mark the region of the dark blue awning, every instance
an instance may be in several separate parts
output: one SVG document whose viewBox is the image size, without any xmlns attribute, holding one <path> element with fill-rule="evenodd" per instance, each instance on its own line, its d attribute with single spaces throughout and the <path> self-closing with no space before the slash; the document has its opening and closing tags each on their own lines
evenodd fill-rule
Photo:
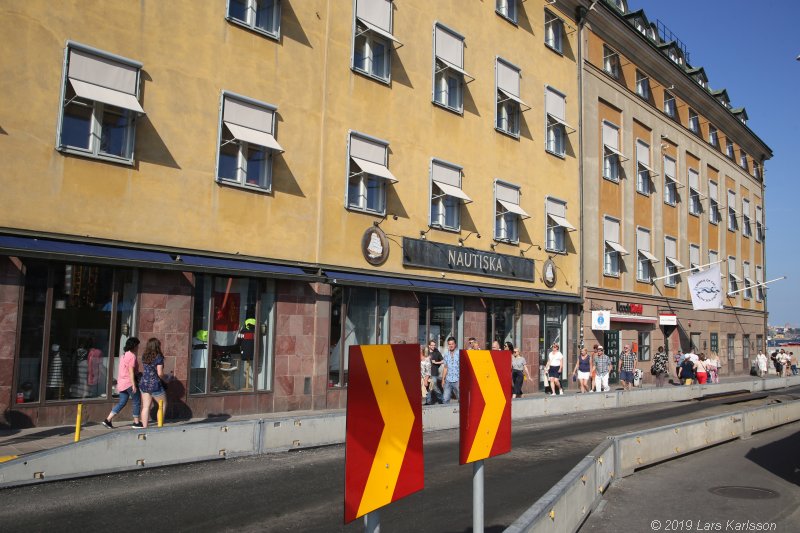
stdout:
<svg viewBox="0 0 800 533">
<path fill-rule="evenodd" d="M 95 261 L 102 260 L 136 266 L 150 266 L 192 270 L 215 270 L 233 274 L 243 271 L 253 273 L 274 274 L 309 277 L 304 271 L 298 267 L 257 262 L 253 261 L 193 255 L 187 255 L 96 244 L 71 242 L 40 238 L 0 235 L 0 250 L 13 254 L 51 257 L 71 261 L 91 260 Z"/>
<path fill-rule="evenodd" d="M 407 288 L 411 288 L 411 282 L 406 279 L 394 278 L 381 276 L 335 271 L 325 271 L 324 275 L 330 279 L 333 283 L 348 282 L 353 283 L 371 285 L 380 285 L 402 287 Z"/>
</svg>

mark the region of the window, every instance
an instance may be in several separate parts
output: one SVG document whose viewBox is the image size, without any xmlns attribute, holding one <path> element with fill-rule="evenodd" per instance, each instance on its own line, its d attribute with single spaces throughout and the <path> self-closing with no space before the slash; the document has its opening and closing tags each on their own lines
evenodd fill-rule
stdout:
<svg viewBox="0 0 800 533">
<path fill-rule="evenodd" d="M 757 354 L 762 352 L 763 350 L 763 335 L 756 335 L 756 352 Z"/>
<path fill-rule="evenodd" d="M 429 294 L 431 295 L 416 293 L 419 302 L 418 323 L 418 343 L 425 346 L 431 340 L 435 342 L 439 351 L 443 353 L 446 347 L 446 340 L 451 336 L 458 339 L 462 336 L 459 332 L 463 333 L 463 300 L 459 297 Z"/>
<path fill-rule="evenodd" d="M 734 159 L 734 147 L 732 141 L 728 140 L 726 140 L 726 152 L 727 156 L 731 159 Z"/>
<path fill-rule="evenodd" d="M 496 12 L 503 17 L 515 24 L 517 23 L 518 12 L 517 5 L 517 0 L 496 0 Z"/>
<path fill-rule="evenodd" d="M 700 261 L 700 245 L 690 244 L 689 250 L 690 262 L 690 267 L 695 271 L 699 271 Z"/>
<path fill-rule="evenodd" d="M 434 102 L 459 113 L 463 111 L 463 94 L 465 78 L 473 79 L 464 70 L 464 38 L 453 31 L 437 23 L 434 27 L 434 75 L 433 98 Z"/>
<path fill-rule="evenodd" d="M 135 270 L 113 268 L 104 266 L 23 259 L 24 291 L 20 319 L 19 358 L 17 370 L 17 402 L 24 403 L 71 400 L 84 401 L 94 398 L 107 398 L 116 394 L 114 375 L 116 358 L 128 337 L 135 334 L 137 290 L 138 277 Z M 6 376 L 10 390 L 11 376 Z"/>
<path fill-rule="evenodd" d="M 655 174 L 650 164 L 650 146 L 640 139 L 637 139 L 636 153 L 637 161 L 637 179 L 636 188 L 637 192 L 647 195 L 651 194 L 651 176 Z"/>
<path fill-rule="evenodd" d="M 746 153 L 742 150 L 740 150 L 740 165 L 744 170 L 749 172 L 748 158 Z"/>
<path fill-rule="evenodd" d="M 57 149 L 66 152 L 132 164 L 134 155 L 135 117 L 145 113 L 139 102 L 139 92 L 141 63 L 102 52 L 68 41 L 66 53 L 67 57 L 62 89 L 63 99 L 60 113 Z"/>
<path fill-rule="evenodd" d="M 759 163 L 758 163 L 754 161 L 753 164 L 753 176 L 757 179 L 761 179 L 761 171 Z"/>
<path fill-rule="evenodd" d="M 515 185 L 498 180 L 495 180 L 495 202 L 496 206 L 495 215 L 495 227 L 494 236 L 495 240 L 500 241 L 514 243 L 518 243 L 519 239 L 518 234 L 519 219 L 531 218 L 520 206 L 520 188 Z"/>
<path fill-rule="evenodd" d="M 700 135 L 700 123 L 698 114 L 694 110 L 690 108 L 688 113 L 689 115 L 688 126 L 691 131 L 696 134 Z"/>
<path fill-rule="evenodd" d="M 702 210 L 701 198 L 702 196 L 699 189 L 699 172 L 695 169 L 690 168 L 688 171 L 689 193 L 689 213 L 696 216 L 699 216 Z"/>
<path fill-rule="evenodd" d="M 562 53 L 564 28 L 564 24 L 563 21 L 549 10 L 545 9 L 545 45 L 559 53 Z"/>
<path fill-rule="evenodd" d="M 607 46 L 604 45 L 603 50 L 603 67 L 604 71 L 616 79 L 618 79 L 620 75 L 620 65 L 619 54 L 615 51 Z"/>
<path fill-rule="evenodd" d="M 763 268 L 761 265 L 756 265 L 755 269 L 756 293 L 756 301 L 759 302 L 763 301 L 764 297 L 764 292 L 765 286 L 761 285 L 764 281 Z"/>
<path fill-rule="evenodd" d="M 251 29 L 265 34 L 273 38 L 279 38 L 280 34 L 280 0 L 228 0 L 228 20 L 235 23 L 244 25 Z"/>
<path fill-rule="evenodd" d="M 727 334 L 727 354 L 729 360 L 735 360 L 735 334 Z"/>
<path fill-rule="evenodd" d="M 488 348 L 491 341 L 497 340 L 502 347 L 505 342 L 510 342 L 517 347 L 522 339 L 522 329 L 521 302 L 513 300 L 492 299 L 486 301 L 485 339 L 487 343 L 485 348 Z"/>
<path fill-rule="evenodd" d="M 732 256 L 728 256 L 728 277 L 729 285 L 728 296 L 732 296 L 730 294 L 738 290 L 738 286 L 742 281 L 740 277 L 736 274 L 736 259 Z"/>
<path fill-rule="evenodd" d="M 569 231 L 575 231 L 575 227 L 566 219 L 566 202 L 551 197 L 547 197 L 546 202 L 546 250 L 562 253 L 566 253 L 566 233 Z"/>
<path fill-rule="evenodd" d="M 664 275 L 669 277 L 665 278 L 665 285 L 671 287 L 675 287 L 679 279 L 679 275 L 677 272 L 685 268 L 677 259 L 677 240 L 673 237 L 665 236 L 665 268 Z"/>
<path fill-rule="evenodd" d="M 646 331 L 638 331 L 638 347 L 639 351 L 638 356 L 639 361 L 649 361 L 651 358 L 651 349 L 650 332 Z"/>
<path fill-rule="evenodd" d="M 718 132 L 717 128 L 713 125 L 709 123 L 709 131 L 708 142 L 713 146 L 719 148 L 719 141 Z"/>
<path fill-rule="evenodd" d="M 275 106 L 229 93 L 223 92 L 218 154 L 217 179 L 222 182 L 257 188 L 269 191 L 271 187 L 272 166 L 274 153 L 284 151 L 275 138 Z"/>
<path fill-rule="evenodd" d="M 554 89 L 548 86 L 545 93 L 546 121 L 547 134 L 546 137 L 546 150 L 549 152 L 564 158 L 566 152 L 566 141 L 568 132 L 575 131 L 566 121 L 566 110 L 565 95 Z"/>
<path fill-rule="evenodd" d="M 710 337 L 709 346 L 712 353 L 718 353 L 719 351 L 719 337 L 718 333 L 714 332 L 712 332 L 711 334 L 710 332 Z"/>
<path fill-rule="evenodd" d="M 604 235 L 604 275 L 618 277 L 620 273 L 620 257 L 630 253 L 621 245 L 620 230 L 620 222 L 616 219 L 605 215 L 603 223 Z"/>
<path fill-rule="evenodd" d="M 348 175 L 347 208 L 383 215 L 385 211 L 386 199 L 386 182 L 394 183 L 398 181 L 388 169 L 388 142 L 351 132 L 348 145 Z"/>
<path fill-rule="evenodd" d="M 677 191 L 678 185 L 675 177 L 676 169 L 676 161 L 668 156 L 664 156 L 663 162 L 664 166 L 665 183 L 664 186 L 664 202 L 672 206 L 675 206 L 677 202 Z"/>
<path fill-rule="evenodd" d="M 637 229 L 637 280 L 643 282 L 651 283 L 653 264 L 660 261 L 650 252 L 650 230 L 639 227 Z"/>
<path fill-rule="evenodd" d="M 721 218 L 719 207 L 718 196 L 718 188 L 717 183 L 713 181 L 709 181 L 709 222 L 716 225 L 720 222 Z"/>
<path fill-rule="evenodd" d="M 233 392 L 253 390 L 254 386 L 261 390 L 272 390 L 275 290 L 273 281 L 245 278 L 196 274 L 194 285 L 194 301 L 192 349 L 189 394 L 204 394 L 210 387 L 210 392 Z"/>
<path fill-rule="evenodd" d="M 755 236 L 756 242 L 762 242 L 764 238 L 764 230 L 762 216 L 763 218 L 763 212 L 761 206 L 756 206 L 755 210 L 756 228 L 756 232 Z"/>
<path fill-rule="evenodd" d="M 642 98 L 646 100 L 650 100 L 650 89 L 649 78 L 643 72 L 636 70 L 636 93 Z"/>
<path fill-rule="evenodd" d="M 497 57 L 496 62 L 496 130 L 519 138 L 520 124 L 520 114 L 523 107 L 530 109 L 520 98 L 520 68 Z"/>
<path fill-rule="evenodd" d="M 743 335 L 743 342 L 742 346 L 743 350 L 743 360 L 748 361 L 750 358 L 750 335 Z M 745 363 L 745 368 L 748 365 Z"/>
<path fill-rule="evenodd" d="M 389 294 L 387 290 L 370 288 L 333 286 L 331 297 L 330 340 L 330 353 L 328 363 L 329 378 L 328 387 L 344 387 L 348 386 L 349 368 L 349 348 L 354 345 L 371 344 L 385 344 L 389 342 Z"/>
<path fill-rule="evenodd" d="M 742 198 L 742 236 L 749 238 L 752 234 L 750 214 L 750 203 L 748 199 Z"/>
<path fill-rule="evenodd" d="M 603 121 L 602 127 L 603 131 L 603 144 L 604 156 L 603 177 L 612 181 L 618 182 L 620 178 L 620 163 L 626 159 L 619 149 L 619 127 L 608 121 Z"/>
<path fill-rule="evenodd" d="M 708 255 L 708 261 L 710 265 L 715 264 L 719 261 L 718 256 L 718 252 L 713 250 L 709 250 Z"/>
<path fill-rule="evenodd" d="M 430 226 L 456 231 L 460 229 L 460 207 L 462 203 L 468 203 L 472 201 L 462 190 L 462 168 L 434 158 L 431 162 L 431 186 L 432 187 Z"/>
<path fill-rule="evenodd" d="M 393 14 L 391 0 L 354 0 L 356 5 L 354 27 L 352 65 L 352 69 L 384 82 L 389 82 L 391 78 L 391 49 L 394 44 L 401 45 L 393 35 Z"/>
<path fill-rule="evenodd" d="M 736 195 L 734 191 L 729 189 L 728 192 L 728 231 L 734 231 L 738 230 L 738 218 L 737 213 L 735 209 L 736 203 Z"/>
<path fill-rule="evenodd" d="M 744 298 L 748 300 L 752 298 L 752 287 L 754 283 L 751 277 L 750 267 L 750 263 L 748 261 L 744 261 L 743 264 L 744 293 Z"/>
<path fill-rule="evenodd" d="M 665 90 L 664 93 L 664 113 L 670 117 L 674 119 L 677 113 L 675 97 L 669 92 Z M 637 93 L 638 91 L 638 80 L 637 82 Z"/>
</svg>

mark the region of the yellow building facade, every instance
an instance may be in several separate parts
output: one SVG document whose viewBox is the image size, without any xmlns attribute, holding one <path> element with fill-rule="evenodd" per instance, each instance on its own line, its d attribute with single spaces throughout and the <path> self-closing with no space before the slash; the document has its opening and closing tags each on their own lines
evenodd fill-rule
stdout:
<svg viewBox="0 0 800 533">
<path fill-rule="evenodd" d="M 158 338 L 171 376 L 169 416 L 181 417 L 341 407 L 346 399 L 348 345 L 387 342 L 435 343 L 441 351 L 449 335 L 463 348 L 471 336 L 483 347 L 495 340 L 517 345 L 534 369 L 551 342 L 561 342 L 568 357 L 577 350 L 581 293 L 581 207 L 579 163 L 576 2 L 479 2 L 403 0 L 302 1 L 220 0 L 209 2 L 70 3 L 28 2 L 1 7 L 0 25 L 12 46 L 1 51 L 5 89 L 0 108 L 2 176 L 6 202 L 0 217 L 0 300 L 7 317 L 2 330 L 0 401 L 9 423 L 41 425 L 69 420 L 71 404 L 85 400 L 90 418 L 101 419 L 117 401 L 119 373 L 129 339 Z"/>
</svg>

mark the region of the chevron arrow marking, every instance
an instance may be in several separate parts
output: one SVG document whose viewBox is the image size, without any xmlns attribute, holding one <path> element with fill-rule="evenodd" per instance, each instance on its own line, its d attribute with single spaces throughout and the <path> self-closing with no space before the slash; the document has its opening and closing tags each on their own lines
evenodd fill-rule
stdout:
<svg viewBox="0 0 800 533">
<path fill-rule="evenodd" d="M 469 357 L 475 379 L 485 403 L 484 408 L 467 461 L 472 462 L 484 459 L 490 455 L 508 399 L 501 386 L 500 380 L 490 351 L 481 350 L 469 351 Z"/>
</svg>

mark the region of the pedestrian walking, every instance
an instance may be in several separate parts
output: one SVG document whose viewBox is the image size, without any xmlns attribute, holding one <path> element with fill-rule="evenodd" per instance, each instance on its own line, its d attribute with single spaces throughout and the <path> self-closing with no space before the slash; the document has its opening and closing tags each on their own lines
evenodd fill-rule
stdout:
<svg viewBox="0 0 800 533">
<path fill-rule="evenodd" d="M 165 379 L 164 368 L 164 357 L 161 348 L 161 342 L 156 338 L 150 338 L 142 355 L 143 371 L 140 381 L 140 387 L 142 395 L 142 406 L 143 410 L 142 425 L 144 429 L 148 427 L 150 408 L 153 401 L 164 401 L 161 408 L 166 411 L 167 402 L 165 389 L 163 384 Z"/>
<path fill-rule="evenodd" d="M 592 363 L 592 368 L 595 373 L 595 390 L 599 392 L 607 392 L 610 390 L 609 383 L 609 376 L 611 365 L 611 359 L 604 352 L 604 348 L 601 346 L 597 346 Z"/>
<path fill-rule="evenodd" d="M 526 360 L 521 354 L 518 348 L 514 348 L 510 342 L 506 342 L 506 349 L 510 349 L 513 353 L 511 362 L 512 366 L 512 398 L 522 398 L 522 388 L 525 378 L 531 380 L 530 372 Z"/>
<path fill-rule="evenodd" d="M 460 375 L 459 368 L 459 353 L 456 344 L 455 338 L 451 336 L 447 340 L 447 348 L 443 356 L 444 366 L 442 378 L 443 390 L 443 403 L 448 404 L 454 393 L 456 398 L 460 399 L 459 386 L 459 379 Z"/>
<path fill-rule="evenodd" d="M 111 429 L 113 428 L 112 420 L 124 407 L 130 398 L 132 402 L 133 427 L 143 427 L 140 421 L 141 405 L 141 396 L 137 386 L 138 364 L 137 356 L 140 343 L 139 339 L 135 337 L 129 337 L 126 342 L 124 348 L 124 354 L 120 360 L 117 381 L 117 390 L 119 394 L 119 398 L 118 402 L 112 409 L 108 416 L 102 422 L 105 427 Z"/>
<path fill-rule="evenodd" d="M 591 358 L 586 348 L 582 348 L 580 352 L 573 371 L 573 380 L 577 378 L 580 388 L 580 393 L 586 393 L 590 391 L 589 382 L 591 374 Z"/>
<path fill-rule="evenodd" d="M 678 377 L 681 382 L 685 385 L 692 385 L 695 378 L 695 364 L 690 357 L 685 357 L 679 369 L 679 373 Z"/>
<path fill-rule="evenodd" d="M 767 375 L 768 369 L 768 361 L 766 355 L 761 351 L 757 354 L 756 360 L 758 371 L 758 375 L 763 378 Z"/>
<path fill-rule="evenodd" d="M 634 377 L 634 373 L 636 369 L 637 358 L 635 353 L 631 352 L 630 346 L 626 344 L 623 348 L 623 352 L 620 355 L 618 366 L 618 370 L 621 382 L 622 381 L 624 390 L 629 391 L 633 385 Z"/>
<path fill-rule="evenodd" d="M 426 397 L 425 404 L 429 405 L 442 402 L 442 392 L 441 377 L 443 370 L 443 358 L 438 349 L 435 341 L 431 340 L 428 344 L 428 355 L 430 362 L 430 386 Z"/>
<path fill-rule="evenodd" d="M 679 380 L 680 376 L 680 368 L 681 364 L 683 361 L 683 354 L 681 350 L 682 349 L 678 349 L 674 356 L 675 371 L 675 375 Z"/>
<path fill-rule="evenodd" d="M 420 362 L 421 384 L 421 395 L 425 403 L 427 403 L 427 398 L 430 392 L 429 391 L 431 379 L 431 363 L 429 355 L 425 346 L 420 346 Z"/>
<path fill-rule="evenodd" d="M 798 375 L 797 360 L 793 354 L 793 352 L 789 352 L 790 362 L 790 366 L 792 374 L 793 375 Z"/>
<path fill-rule="evenodd" d="M 550 381 L 551 395 L 556 395 L 556 389 L 559 395 L 563 395 L 563 389 L 560 383 L 561 375 L 561 369 L 564 363 L 564 355 L 559 350 L 559 343 L 553 343 L 550 354 L 549 352 L 545 370 Z"/>
<path fill-rule="evenodd" d="M 708 370 L 706 364 L 706 357 L 704 353 L 701 353 L 698 358 L 698 360 L 695 364 L 695 375 L 697 380 L 699 384 L 706 384 L 708 380 Z"/>
<path fill-rule="evenodd" d="M 664 350 L 663 346 L 659 346 L 657 351 L 654 357 L 651 369 L 651 374 L 655 376 L 656 380 L 656 387 L 660 388 L 664 386 L 668 376 L 668 358 L 667 354 Z"/>
</svg>

